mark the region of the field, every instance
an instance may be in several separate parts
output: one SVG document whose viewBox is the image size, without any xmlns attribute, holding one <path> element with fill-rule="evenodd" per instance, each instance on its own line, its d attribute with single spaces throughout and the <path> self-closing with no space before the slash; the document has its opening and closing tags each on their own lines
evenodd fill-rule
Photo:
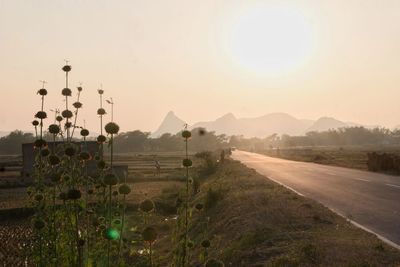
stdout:
<svg viewBox="0 0 400 267">
<path fill-rule="evenodd" d="M 27 195 L 27 187 L 22 186 L 19 180 L 19 174 L 21 166 L 21 157 L 15 156 L 4 156 L 0 159 L 1 165 L 6 169 L 1 173 L 0 204 L 0 239 L 2 243 L 0 247 L 0 258 L 1 266 L 24 266 L 25 259 L 23 247 L 26 246 L 30 231 L 30 223 L 25 218 L 31 214 L 30 210 L 24 208 L 29 207 L 29 203 Z M 128 221 L 137 221 L 138 218 L 137 209 L 139 202 L 147 198 L 157 200 L 160 196 L 178 192 L 183 185 L 182 181 L 183 171 L 181 166 L 182 156 L 177 152 L 175 153 L 153 154 L 119 154 L 115 155 L 115 163 L 118 165 L 128 165 L 129 173 L 127 178 L 133 191 L 128 195 Z M 169 208 L 164 205 L 159 208 L 160 212 L 164 212 L 163 216 L 168 217 Z M 157 174 L 154 162 L 155 159 L 159 161 L 161 166 L 160 174 Z M 155 214 L 153 219 L 159 219 L 159 215 Z M 155 201 L 155 204 L 160 206 L 159 202 Z"/>
<path fill-rule="evenodd" d="M 400 147 L 396 146 L 347 146 L 337 147 L 332 146 L 328 147 L 312 147 L 290 148 L 272 149 L 262 150 L 258 150 L 255 152 L 271 156 L 291 160 L 307 162 L 314 162 L 314 163 L 351 168 L 362 170 L 367 170 L 367 159 L 368 161 L 367 153 L 371 152 L 384 153 L 390 153 L 400 155 Z"/>
</svg>

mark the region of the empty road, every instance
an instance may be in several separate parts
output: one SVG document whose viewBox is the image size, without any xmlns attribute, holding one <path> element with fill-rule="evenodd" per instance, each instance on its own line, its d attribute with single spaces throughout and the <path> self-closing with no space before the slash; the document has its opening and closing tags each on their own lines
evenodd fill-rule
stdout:
<svg viewBox="0 0 400 267">
<path fill-rule="evenodd" d="M 358 224 L 374 232 L 395 245 L 399 248 L 400 242 L 400 177 L 344 168 L 310 163 L 292 161 L 269 157 L 263 155 L 235 150 L 237 151 L 233 151 L 232 158 L 240 161 L 247 166 L 254 169 L 261 174 L 273 180 L 286 186 L 300 194 L 317 201 Z"/>
</svg>

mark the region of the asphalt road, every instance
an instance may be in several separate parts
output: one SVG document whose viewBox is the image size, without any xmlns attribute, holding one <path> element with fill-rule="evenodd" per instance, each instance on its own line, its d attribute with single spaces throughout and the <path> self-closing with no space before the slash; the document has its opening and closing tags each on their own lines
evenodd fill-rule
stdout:
<svg viewBox="0 0 400 267">
<path fill-rule="evenodd" d="M 394 243 L 399 249 L 400 241 L 400 177 L 339 167 L 327 166 L 318 164 L 292 161 L 269 157 L 263 155 L 235 150 L 232 155 L 232 158 L 240 161 L 249 167 L 254 169 L 261 174 L 303 195 L 319 202 L 338 213 L 350 219 L 368 230 L 372 231 L 382 238 Z"/>
</svg>

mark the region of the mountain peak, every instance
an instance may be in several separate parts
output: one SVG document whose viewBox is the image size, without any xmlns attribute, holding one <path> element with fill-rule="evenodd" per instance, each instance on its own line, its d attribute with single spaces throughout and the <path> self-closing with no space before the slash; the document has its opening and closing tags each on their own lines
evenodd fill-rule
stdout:
<svg viewBox="0 0 400 267">
<path fill-rule="evenodd" d="M 159 137 L 164 134 L 167 133 L 175 134 L 181 130 L 182 130 L 186 122 L 181 119 L 175 115 L 174 111 L 169 111 L 165 117 L 161 124 L 157 130 L 151 134 L 151 137 L 155 138 Z"/>
<path fill-rule="evenodd" d="M 234 113 L 228 113 L 219 118 L 216 120 L 236 120 L 236 117 L 232 114 Z"/>
</svg>

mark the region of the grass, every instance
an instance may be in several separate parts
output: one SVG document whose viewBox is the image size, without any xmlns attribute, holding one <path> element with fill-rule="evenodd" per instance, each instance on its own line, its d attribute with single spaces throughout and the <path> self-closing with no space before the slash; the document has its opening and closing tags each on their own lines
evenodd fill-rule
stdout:
<svg viewBox="0 0 400 267">
<path fill-rule="evenodd" d="M 285 148 L 277 150 L 258 150 L 257 153 L 259 153 L 274 157 L 291 160 L 306 162 L 312 162 L 320 164 L 365 170 L 367 170 L 367 152 L 389 153 L 400 154 L 400 148 L 393 146 L 390 147 L 386 146 L 350 146 L 336 147 L 332 146 L 330 147 L 318 147 L 296 148 Z"/>
<path fill-rule="evenodd" d="M 209 216 L 208 237 L 211 241 L 210 256 L 222 259 L 227 266 L 398 266 L 400 262 L 400 252 L 383 243 L 373 235 L 355 227 L 345 219 L 335 214 L 325 207 L 312 200 L 300 196 L 260 175 L 236 161 L 228 160 L 218 169 L 216 173 L 205 181 L 195 202 L 206 202 L 209 188 L 221 188 L 224 192 L 214 206 L 195 216 L 192 233 L 196 238 L 195 243 L 201 242 L 204 227 L 203 223 Z"/>
</svg>

